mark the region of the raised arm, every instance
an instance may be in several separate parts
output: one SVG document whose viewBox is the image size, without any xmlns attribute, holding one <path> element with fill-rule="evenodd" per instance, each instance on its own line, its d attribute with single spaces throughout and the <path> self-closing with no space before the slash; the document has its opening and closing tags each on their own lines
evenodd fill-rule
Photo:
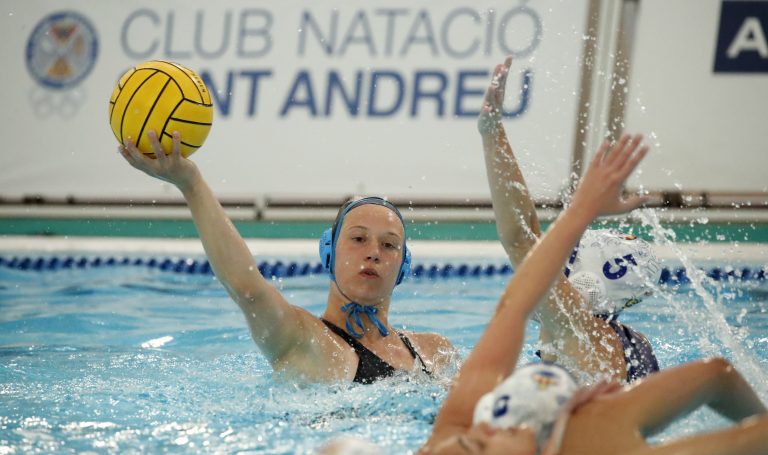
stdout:
<svg viewBox="0 0 768 455">
<path fill-rule="evenodd" d="M 541 235 L 539 221 L 533 200 L 506 134 L 502 121 L 503 102 L 507 78 L 512 60 L 509 56 L 503 64 L 497 65 L 486 93 L 478 122 L 478 128 L 482 141 L 487 175 L 499 238 L 513 265 L 517 268 Z M 562 273 L 557 279 L 553 292 L 547 294 L 537 310 L 536 319 L 540 324 L 542 343 L 557 341 L 560 348 L 556 357 L 545 351 L 541 354 L 545 360 L 556 361 L 566 360 L 580 370 L 592 374 L 603 373 L 620 380 L 626 377 L 624 358 L 609 326 L 603 322 L 595 319 L 583 298 Z M 628 141 L 629 147 L 638 147 L 641 140 L 640 135 L 630 139 L 626 136 L 621 140 Z"/>
<path fill-rule="evenodd" d="M 297 309 L 287 303 L 280 293 L 263 278 L 245 242 L 227 216 L 219 202 L 193 162 L 180 155 L 180 136 L 174 132 L 172 154 L 165 156 L 155 133 L 151 130 L 148 134 L 155 154 L 154 158 L 143 155 L 130 140 L 119 149 L 124 158 L 134 167 L 153 177 L 166 181 L 176 186 L 182 193 L 189 207 L 208 259 L 216 276 L 244 313 L 254 340 L 268 358 L 272 362 L 293 345 L 300 335 L 301 316 Z"/>
<path fill-rule="evenodd" d="M 595 217 L 602 214 L 615 213 L 617 209 L 630 210 L 642 201 L 637 198 L 622 200 L 619 193 L 625 180 L 647 152 L 647 147 L 637 149 L 629 146 L 628 141 L 620 141 L 609 150 L 605 142 L 598 151 L 572 200 L 571 206 L 560 215 L 547 232 L 531 251 L 510 281 L 503 293 L 494 315 L 456 377 L 452 388 L 438 415 L 429 444 L 433 444 L 458 431 L 463 431 L 470 427 L 475 404 L 481 396 L 491 390 L 514 369 L 523 343 L 526 320 L 538 302 L 561 273 L 562 267 L 574 245 Z"/>
<path fill-rule="evenodd" d="M 496 222 L 497 231 L 502 244 L 515 267 L 519 265 L 541 234 L 540 225 L 533 201 L 506 134 L 502 121 L 503 103 L 507 78 L 512 59 L 508 56 L 504 63 L 496 66 L 490 84 L 487 89 L 478 122 L 478 128 L 482 141 L 487 175 Z"/>
</svg>

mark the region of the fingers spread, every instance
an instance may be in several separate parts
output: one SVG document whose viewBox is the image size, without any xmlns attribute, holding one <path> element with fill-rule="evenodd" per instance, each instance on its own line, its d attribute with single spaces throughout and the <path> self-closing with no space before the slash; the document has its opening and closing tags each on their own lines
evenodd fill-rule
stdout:
<svg viewBox="0 0 768 455">
<path fill-rule="evenodd" d="M 621 212 L 628 212 L 633 210 L 641 206 L 647 202 L 649 198 L 646 196 L 635 195 L 630 197 L 623 201 L 622 202 Z"/>
<path fill-rule="evenodd" d="M 123 148 L 124 150 L 124 155 L 126 154 L 135 160 L 141 157 L 144 154 L 140 151 L 139 151 L 132 139 L 128 138 L 124 142 Z"/>
<path fill-rule="evenodd" d="M 630 152 L 633 153 L 638 147 L 642 142 L 643 138 L 643 134 L 637 134 L 632 137 L 632 139 L 629 145 L 630 149 Z"/>
<path fill-rule="evenodd" d="M 120 153 L 125 159 L 129 161 L 129 162 L 133 160 L 133 157 L 128 149 L 123 145 L 118 145 L 118 153 Z"/>
<path fill-rule="evenodd" d="M 613 146 L 607 154 L 605 158 L 605 164 L 609 166 L 613 165 L 616 160 L 621 157 L 622 153 L 625 152 L 625 148 L 627 144 L 630 139 L 630 135 L 624 133 L 620 138 Z"/>
<path fill-rule="evenodd" d="M 180 138 L 180 134 L 178 131 L 174 131 L 173 134 L 173 141 L 172 156 L 175 158 L 180 158 L 180 145 L 181 141 Z"/>
<path fill-rule="evenodd" d="M 603 162 L 606 154 L 609 147 L 609 142 L 606 138 L 602 143 L 599 148 L 592 160 L 590 167 L 596 167 L 600 166 Z"/>
<path fill-rule="evenodd" d="M 135 168 L 145 171 L 151 165 L 152 159 L 139 150 L 131 139 L 126 139 L 124 145 L 119 146 L 119 150 L 122 156 Z"/>
<path fill-rule="evenodd" d="M 640 162 L 645 157 L 649 150 L 649 146 L 643 146 L 642 148 L 632 155 L 632 157 L 625 162 L 620 170 L 620 175 L 625 179 L 631 174 Z"/>
<path fill-rule="evenodd" d="M 638 135 L 632 136 L 631 135 L 629 141 L 625 145 L 624 149 L 616 158 L 614 165 L 616 169 L 622 170 L 625 165 L 633 155 L 639 145 L 642 141 L 642 135 Z"/>
<path fill-rule="evenodd" d="M 147 137 L 149 138 L 151 146 L 155 156 L 155 158 L 162 161 L 166 158 L 164 150 L 163 150 L 156 132 L 153 130 L 149 130 L 147 133 Z"/>
</svg>

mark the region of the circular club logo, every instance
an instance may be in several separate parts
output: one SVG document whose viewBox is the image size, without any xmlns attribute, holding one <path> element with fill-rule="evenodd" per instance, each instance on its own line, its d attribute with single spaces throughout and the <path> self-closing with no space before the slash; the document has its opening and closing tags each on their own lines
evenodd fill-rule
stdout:
<svg viewBox="0 0 768 455">
<path fill-rule="evenodd" d="M 78 85 L 90 72 L 95 64 L 98 48 L 97 36 L 94 28 L 86 18 L 76 12 L 67 11 L 52 14 L 44 18 L 34 29 L 29 37 L 26 54 L 28 70 L 34 79 L 43 86 L 56 89 L 66 89 Z"/>
</svg>

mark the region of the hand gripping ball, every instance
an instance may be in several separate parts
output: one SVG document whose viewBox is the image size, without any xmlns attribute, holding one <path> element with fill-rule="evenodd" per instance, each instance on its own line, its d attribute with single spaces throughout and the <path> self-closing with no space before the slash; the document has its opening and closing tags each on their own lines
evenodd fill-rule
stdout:
<svg viewBox="0 0 768 455">
<path fill-rule="evenodd" d="M 193 71 L 179 64 L 165 61 L 154 60 L 145 62 L 129 70 L 121 77 L 110 98 L 109 107 L 110 124 L 114 134 L 121 145 L 127 139 L 131 139 L 144 154 L 153 154 L 147 134 L 150 129 L 157 133 L 164 151 L 168 155 L 172 149 L 172 137 L 174 130 L 181 134 L 181 154 L 186 157 L 195 152 L 204 142 L 212 125 L 213 115 L 213 107 L 210 93 L 201 78 Z"/>
</svg>

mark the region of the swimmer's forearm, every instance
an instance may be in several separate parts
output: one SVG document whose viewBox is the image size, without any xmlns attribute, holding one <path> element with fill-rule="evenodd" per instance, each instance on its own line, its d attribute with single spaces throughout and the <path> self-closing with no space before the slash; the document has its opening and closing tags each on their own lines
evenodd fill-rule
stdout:
<svg viewBox="0 0 768 455">
<path fill-rule="evenodd" d="M 503 125 L 499 122 L 498 126 L 494 130 L 481 135 L 485 159 L 487 177 L 491 193 L 498 234 L 503 245 L 514 265 L 518 266 L 540 235 L 540 227 L 534 204 L 525 180 L 506 135 Z"/>
<path fill-rule="evenodd" d="M 594 218 L 587 212 L 578 207 L 571 206 L 560 215 L 541 239 L 530 252 L 516 272 L 503 294 L 501 305 L 506 303 L 517 306 L 517 310 L 521 310 L 528 316 L 540 300 L 545 295 L 561 272 L 563 266 L 571 252 L 573 247 Z"/>
<path fill-rule="evenodd" d="M 197 170 L 184 184 L 180 184 L 179 188 L 184 196 L 192 213 L 193 220 L 212 268 L 217 277 L 225 286 L 230 293 L 234 292 L 243 293 L 242 289 L 262 279 L 252 255 L 243 239 L 227 215 L 211 189 Z"/>
<path fill-rule="evenodd" d="M 244 314 L 253 339 L 273 366 L 279 358 L 309 336 L 302 322 L 304 313 L 289 304 L 275 287 L 262 276 L 246 243 L 228 217 L 212 190 L 198 173 L 187 185 L 179 186 L 189 206 L 208 259 L 216 276 Z"/>
<path fill-rule="evenodd" d="M 712 358 L 688 363 L 660 371 L 645 378 L 629 387 L 617 400 L 617 406 L 628 409 L 624 412 L 626 418 L 633 419 L 643 435 L 652 435 L 661 431 L 677 419 L 688 414 L 699 407 L 706 406 L 735 422 L 757 415 L 765 414 L 766 410 L 755 393 L 728 361 L 722 358 Z"/>
<path fill-rule="evenodd" d="M 674 455 L 685 454 L 708 455 L 765 455 L 768 444 L 768 417 L 761 417 L 747 420 L 734 427 L 696 435 L 679 440 L 646 447 L 626 453 L 626 455 Z"/>
</svg>

